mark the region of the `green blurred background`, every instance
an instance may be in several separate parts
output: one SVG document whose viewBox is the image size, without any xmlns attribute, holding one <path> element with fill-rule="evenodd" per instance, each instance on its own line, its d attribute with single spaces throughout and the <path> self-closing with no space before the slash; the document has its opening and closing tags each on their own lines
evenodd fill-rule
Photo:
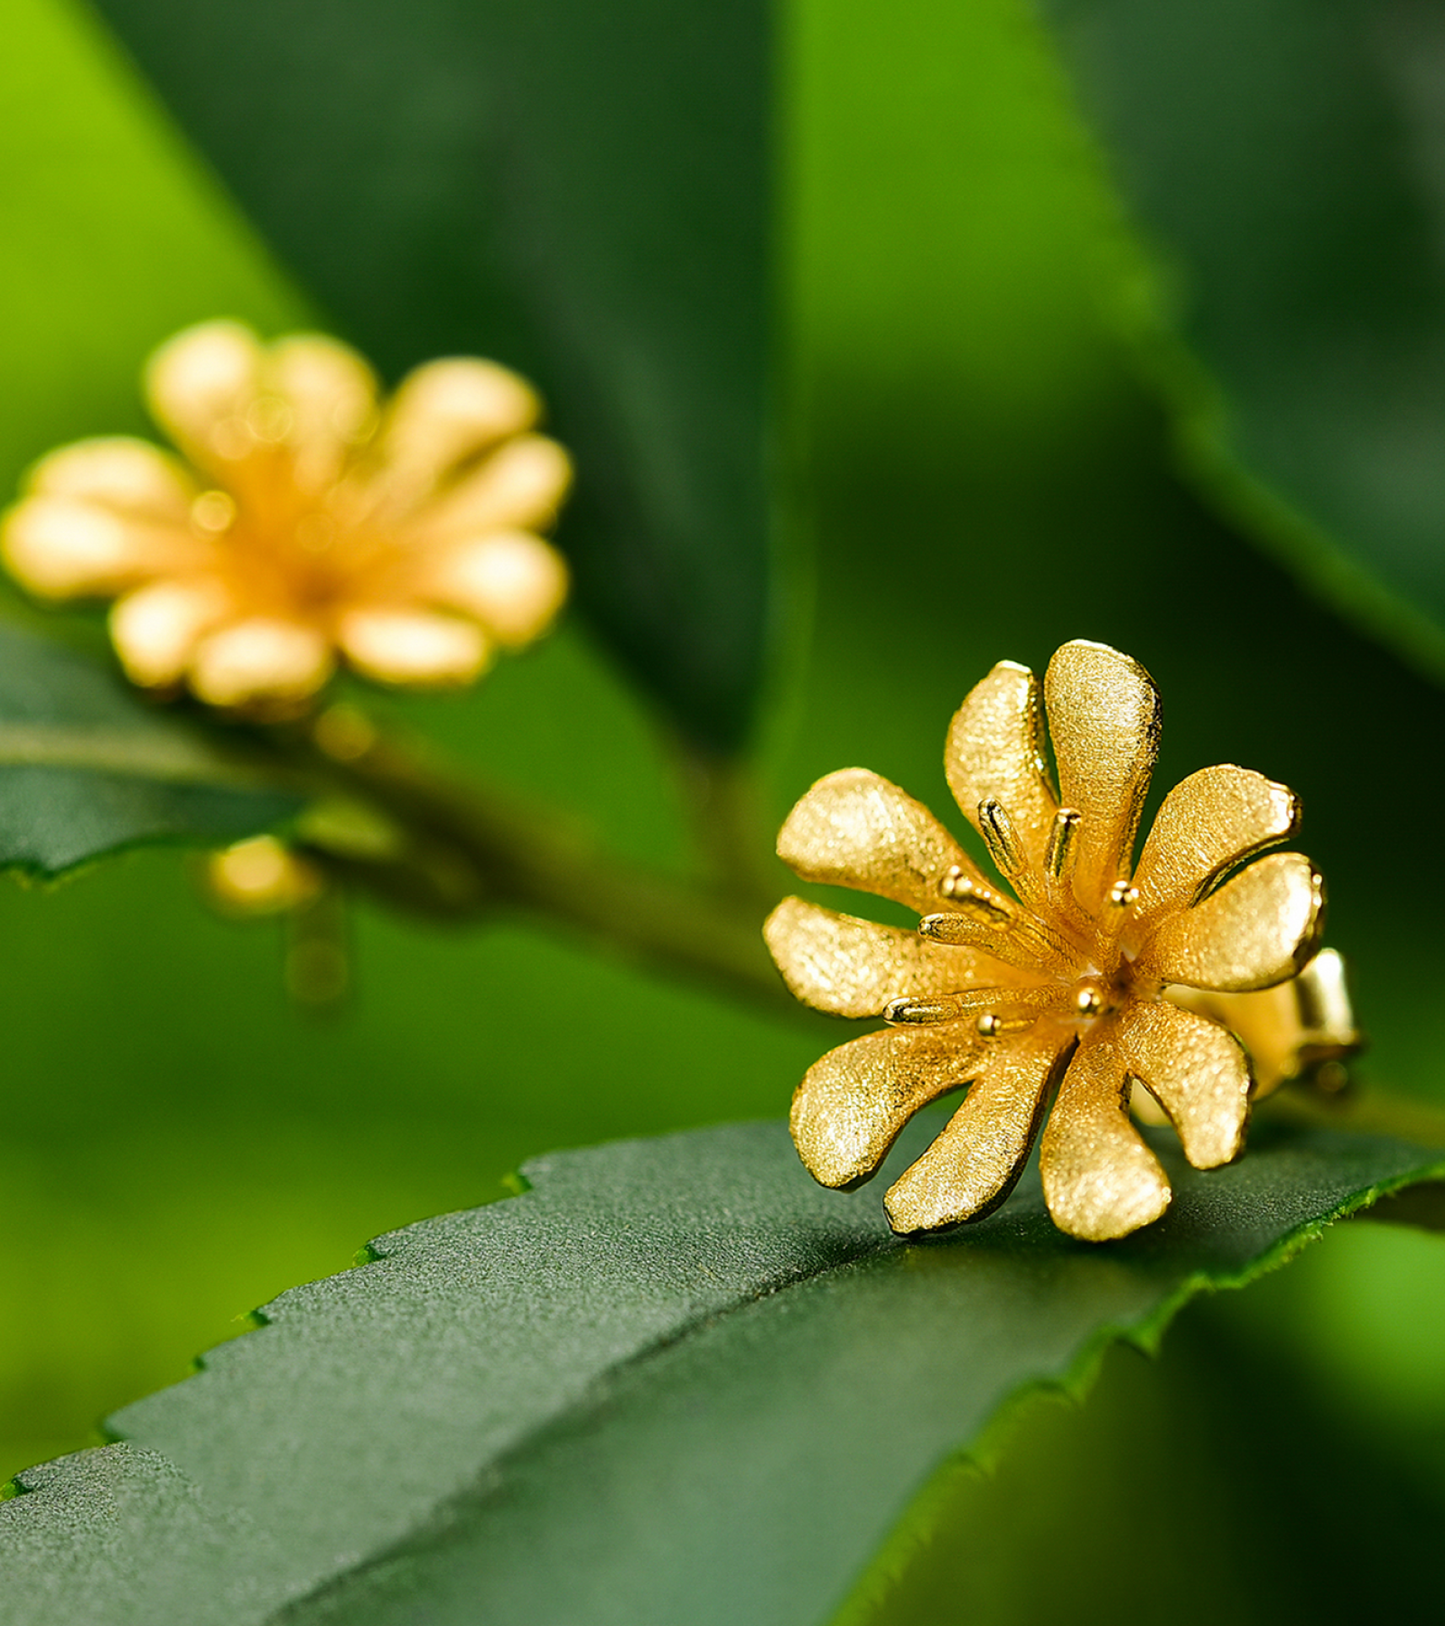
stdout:
<svg viewBox="0 0 1445 1626">
<path fill-rule="evenodd" d="M 851 0 L 797 0 L 790 12 L 784 105 L 788 443 L 795 474 L 790 622 L 756 757 L 770 821 L 823 771 L 865 763 L 943 809 L 940 745 L 952 707 L 995 658 L 1041 663 L 1065 637 L 1118 643 L 1150 667 L 1166 700 L 1162 784 L 1211 761 L 1242 761 L 1289 783 L 1305 797 L 1307 849 L 1331 878 L 1331 940 L 1349 954 L 1374 1047 L 1366 1071 L 1396 1089 L 1441 1097 L 1438 920 L 1445 892 L 1431 837 L 1445 696 L 1303 594 L 1264 554 L 1205 512 L 1173 475 L 1168 437 L 1098 296 L 1119 244 L 1096 168 L 1023 7 L 1004 0 L 875 9 Z M 344 1267 L 366 1238 L 421 1216 L 491 1199 L 519 1160 L 552 1147 L 778 1113 L 827 1034 L 595 956 L 539 928 L 444 933 L 355 908 L 355 995 L 339 1016 L 310 1018 L 286 1002 L 279 927 L 228 923 L 208 912 L 180 855 L 153 850 L 100 864 L 51 888 L 0 883 L 1 1184 L 10 1220 L 0 1284 L 0 1475 L 90 1441 L 103 1413 L 186 1372 L 191 1354 L 240 1330 L 236 1318 L 293 1282 Z M 1432 1237 L 1358 1224 L 1248 1294 L 1187 1312 L 1156 1363 L 1118 1351 L 1085 1408 L 1037 1407 L 1009 1428 L 997 1476 L 959 1479 L 945 1521 L 878 1617 L 903 1623 L 1130 1614 L 1136 1619 L 1355 1615 L 1420 1597 L 1445 1502 L 1445 1252 Z M 134 379 L 149 347 L 186 322 L 229 313 L 271 332 L 325 320 L 275 262 L 88 12 L 56 0 L 6 0 L 0 56 L 0 481 L 52 445 L 91 432 L 143 429 Z M 393 706 L 488 774 L 572 805 L 620 851 L 680 863 L 688 843 L 664 748 L 643 710 L 576 620 L 467 697 Z"/>
</svg>

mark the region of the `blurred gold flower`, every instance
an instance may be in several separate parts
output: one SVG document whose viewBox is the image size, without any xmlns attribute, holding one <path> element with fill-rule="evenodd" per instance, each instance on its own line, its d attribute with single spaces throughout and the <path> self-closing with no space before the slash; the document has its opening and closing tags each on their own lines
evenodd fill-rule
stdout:
<svg viewBox="0 0 1445 1626">
<path fill-rule="evenodd" d="M 1242 1151 L 1253 1081 L 1243 1036 L 1265 1057 L 1272 1084 L 1324 1053 L 1342 1054 L 1354 1041 L 1336 955 L 1314 957 L 1322 920 L 1323 883 L 1298 853 L 1256 855 L 1296 832 L 1299 806 L 1290 791 L 1250 771 L 1226 765 L 1193 773 L 1166 796 L 1135 867 L 1131 855 L 1161 732 L 1157 690 L 1140 665 L 1107 646 L 1076 640 L 1055 652 L 1041 687 L 1057 773 L 1057 794 L 1044 759 L 1040 684 L 1028 669 L 1005 661 L 972 690 L 953 720 L 944 755 L 949 786 L 1013 894 L 992 885 L 931 813 L 887 780 L 857 768 L 823 778 L 796 805 L 780 833 L 778 853 L 803 879 L 871 891 L 920 913 L 917 932 L 874 923 L 789 897 L 766 923 L 767 943 L 793 994 L 808 1005 L 840 1016 L 883 1016 L 890 1026 L 833 1049 L 810 1069 L 794 1097 L 791 1130 L 804 1164 L 823 1185 L 849 1187 L 872 1175 L 907 1119 L 932 1100 L 967 1084 L 968 1093 L 946 1128 L 885 1195 L 892 1227 L 909 1233 L 982 1217 L 1002 1202 L 1016 1181 L 1057 1084 L 1039 1155 L 1049 1213 L 1065 1232 L 1091 1241 L 1118 1238 L 1160 1217 L 1171 1199 L 1168 1178 L 1128 1115 L 1131 1080 L 1139 1081 L 1175 1124 L 1188 1162 L 1202 1169 L 1226 1164 Z M 1282 984 L 1301 989 L 1314 1000 L 1276 992 Z"/>
<path fill-rule="evenodd" d="M 150 409 L 186 461 L 124 436 L 83 441 L 49 454 L 32 470 L 24 496 L 5 516 L 0 544 L 9 570 L 43 599 L 115 598 L 109 625 L 118 655 L 133 682 L 158 691 L 188 687 L 206 703 L 264 717 L 298 713 L 327 681 L 338 658 L 380 683 L 435 687 L 469 683 L 485 669 L 496 647 L 522 645 L 544 630 L 566 594 L 566 566 L 537 532 L 551 524 L 571 477 L 567 454 L 552 440 L 531 432 L 541 408 L 528 384 L 498 364 L 466 357 L 436 361 L 413 370 L 385 404 L 365 360 L 335 339 L 302 333 L 266 345 L 239 323 L 213 322 L 185 331 L 164 344 L 147 365 L 146 386 Z"/>
</svg>

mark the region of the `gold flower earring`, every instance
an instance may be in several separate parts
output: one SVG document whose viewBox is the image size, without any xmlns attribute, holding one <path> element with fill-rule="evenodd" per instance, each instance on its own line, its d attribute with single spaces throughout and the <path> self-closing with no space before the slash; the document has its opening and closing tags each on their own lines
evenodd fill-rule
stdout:
<svg viewBox="0 0 1445 1626">
<path fill-rule="evenodd" d="M 1336 955 L 1315 955 L 1322 923 L 1323 884 L 1307 859 L 1295 853 L 1255 855 L 1295 834 L 1300 809 L 1291 792 L 1256 773 L 1229 765 L 1200 770 L 1166 796 L 1135 867 L 1130 860 L 1159 741 L 1160 715 L 1156 686 L 1139 664 L 1107 646 L 1076 640 L 1055 652 L 1041 690 L 1057 772 L 1057 795 L 1044 760 L 1040 683 L 1025 667 L 1001 662 L 969 695 L 950 726 L 944 762 L 950 788 L 1013 895 L 990 883 L 936 818 L 895 785 L 861 768 L 832 773 L 806 792 L 782 828 L 777 851 L 802 879 L 866 890 L 919 912 L 917 932 L 884 926 L 789 897 L 769 917 L 766 941 L 792 993 L 809 1006 L 846 1017 L 882 1016 L 889 1026 L 833 1049 L 810 1069 L 793 1100 L 792 1133 L 803 1163 L 822 1184 L 846 1188 L 871 1177 L 908 1118 L 933 1100 L 964 1085 L 969 1091 L 948 1125 L 884 1197 L 893 1228 L 906 1234 L 979 1218 L 997 1208 L 1015 1184 L 1057 1084 L 1039 1155 L 1048 1210 L 1063 1231 L 1093 1241 L 1118 1238 L 1162 1216 L 1172 1196 L 1164 1170 L 1129 1118 L 1130 1083 L 1138 1081 L 1172 1120 L 1191 1165 L 1214 1169 L 1242 1152 L 1254 1080 L 1242 1037 L 1267 1059 L 1271 1083 L 1355 1042 Z"/>
<path fill-rule="evenodd" d="M 215 321 L 177 335 L 156 353 L 146 371 L 150 410 L 184 456 L 180 460 L 141 440 L 119 437 L 85 441 L 50 454 L 32 470 L 25 495 L 3 521 L 3 554 L 11 573 L 42 599 L 114 598 L 110 629 L 122 665 L 136 684 L 165 693 L 187 686 L 201 701 L 263 719 L 304 712 L 340 659 L 374 681 L 418 687 L 457 686 L 477 678 L 498 646 L 523 645 L 544 630 L 565 596 L 568 575 L 559 556 L 537 533 L 551 524 L 570 480 L 570 466 L 560 445 L 531 431 L 541 408 L 528 384 L 496 363 L 464 358 L 435 361 L 411 372 L 386 404 L 365 361 L 345 345 L 318 335 L 295 335 L 266 346 L 240 324 Z"/>
</svg>

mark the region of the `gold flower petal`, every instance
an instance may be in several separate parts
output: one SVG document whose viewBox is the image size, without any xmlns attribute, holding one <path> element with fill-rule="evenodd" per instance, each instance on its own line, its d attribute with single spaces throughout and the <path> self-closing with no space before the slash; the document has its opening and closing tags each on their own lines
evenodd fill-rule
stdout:
<svg viewBox="0 0 1445 1626">
<path fill-rule="evenodd" d="M 932 945 L 915 933 L 836 912 L 792 896 L 781 901 L 764 926 L 765 941 L 790 991 L 803 1003 L 830 1014 L 852 1017 L 878 1016 L 891 1000 L 902 997 L 921 997 L 958 992 L 983 983 L 994 984 L 1011 979 L 1011 973 L 987 957 L 968 949 Z"/>
<path fill-rule="evenodd" d="M 372 370 L 358 353 L 343 343 L 320 334 L 297 334 L 278 340 L 265 354 L 264 385 L 287 406 L 286 438 L 293 451 L 293 477 L 299 489 L 309 493 L 321 493 L 341 476 L 350 454 L 374 421 L 378 386 Z"/>
<path fill-rule="evenodd" d="M 805 880 L 851 887 L 895 900 L 924 915 L 941 907 L 940 882 L 955 867 L 983 885 L 982 877 L 954 839 L 926 808 L 891 782 L 868 770 L 855 768 L 837 771 L 816 782 L 795 805 L 778 836 L 778 856 Z"/>
<path fill-rule="evenodd" d="M 1249 1060 L 1236 1037 L 1219 1024 L 1168 1003 L 1138 1001 L 1126 1008 L 1119 1018 L 1117 1037 L 1120 1056 L 1129 1073 L 1140 1080 L 1167 1112 L 1179 1134 L 1184 1153 L 1193 1166 L 1204 1169 L 1226 1165 L 1241 1153 L 1248 1120 L 1251 1079 Z"/>
<path fill-rule="evenodd" d="M 158 573 L 194 566 L 206 557 L 204 546 L 183 530 L 125 516 L 90 503 L 60 497 L 34 496 L 15 505 L 6 515 L 0 544 L 7 568 L 32 592 L 51 599 L 114 595 Z"/>
<path fill-rule="evenodd" d="M 1138 895 L 1132 920 L 1139 930 L 1166 911 L 1191 906 L 1221 874 L 1245 858 L 1295 834 L 1299 824 L 1300 804 L 1291 791 L 1255 772 L 1228 765 L 1201 769 L 1176 785 L 1165 798 L 1147 838 L 1133 878 Z"/>
<path fill-rule="evenodd" d="M 476 678 L 489 661 L 492 649 L 483 631 L 473 622 L 420 610 L 358 607 L 343 614 L 337 623 L 337 642 L 351 664 L 366 675 L 388 683 L 443 688 L 469 682 Z"/>
<path fill-rule="evenodd" d="M 1298 1077 L 1321 1063 L 1338 1062 L 1355 1053 L 1364 1041 L 1355 1021 L 1340 955 L 1334 949 L 1322 949 L 1297 976 L 1267 989 L 1244 993 L 1220 993 L 1177 987 L 1165 991 L 1170 1001 L 1226 1026 L 1241 1040 L 1251 1059 L 1255 1078 L 1255 1099 L 1265 1096 L 1286 1081 Z"/>
<path fill-rule="evenodd" d="M 974 1067 L 975 1078 L 964 1101 L 924 1155 L 909 1167 L 885 1195 L 885 1206 L 894 1231 L 910 1233 L 983 1217 L 1003 1202 L 1017 1180 L 1042 1115 L 1047 1085 L 1067 1043 L 1056 1030 L 1041 1026 L 1011 1041 L 987 1041 Z"/>
<path fill-rule="evenodd" d="M 183 529 L 189 525 L 190 508 L 196 494 L 196 485 L 181 465 L 158 448 L 140 439 L 116 436 L 91 438 L 53 451 L 33 467 L 26 485 L 32 494 L 63 498 L 96 505 L 120 514 Z"/>
<path fill-rule="evenodd" d="M 1206 989 L 1238 992 L 1265 988 L 1297 974 L 1315 953 L 1321 931 L 1324 897 L 1322 879 L 1302 854 L 1286 853 L 1262 857 L 1193 906 L 1168 916 L 1144 945 L 1136 962 L 1136 976 Z"/>
<path fill-rule="evenodd" d="M 522 435 L 506 442 L 424 507 L 412 522 L 411 533 L 420 544 L 466 539 L 500 530 L 545 528 L 551 524 L 571 482 L 572 468 L 566 452 L 558 443 L 542 435 Z"/>
<path fill-rule="evenodd" d="M 503 644 L 521 645 L 539 636 L 555 617 L 565 598 L 568 586 L 568 570 L 559 553 L 540 538 L 524 531 L 502 531 L 438 549 L 428 560 L 422 580 L 424 594 L 434 602 L 459 609 L 476 618 Z"/>
<path fill-rule="evenodd" d="M 237 322 L 219 321 L 198 325 L 171 338 L 152 355 L 146 370 L 146 393 L 153 415 L 196 464 L 212 472 L 220 472 L 252 451 L 256 443 L 244 420 L 259 391 L 263 364 L 263 350 L 253 331 Z"/>
<path fill-rule="evenodd" d="M 794 1095 L 790 1120 L 792 1136 L 803 1163 L 818 1182 L 833 1188 L 852 1186 L 872 1175 L 908 1119 L 929 1102 L 966 1082 L 983 1041 L 960 1045 L 956 1036 L 920 1027 L 872 1033 L 831 1050 L 810 1068 Z"/>
<path fill-rule="evenodd" d="M 1044 683 L 1050 737 L 1058 772 L 1060 802 L 1082 815 L 1074 838 L 1074 893 L 1086 910 L 1095 910 L 1114 881 L 1126 871 L 1158 748 L 1160 725 L 1159 698 L 1151 677 L 1137 662 L 1107 646 L 1080 640 L 1063 645 L 1050 660 Z"/>
<path fill-rule="evenodd" d="M 1045 1200 L 1056 1225 L 1071 1235 L 1090 1242 L 1117 1239 L 1161 1217 L 1172 1196 L 1167 1176 L 1128 1118 L 1125 1090 L 1128 1075 L 1125 1061 L 1111 1037 L 1097 1031 L 1082 1041 L 1067 1069 L 1042 1139 L 1040 1164 Z"/>
<path fill-rule="evenodd" d="M 201 637 L 237 610 L 232 596 L 219 578 L 208 576 L 157 579 L 117 600 L 110 611 L 109 627 L 116 650 L 130 680 L 143 687 L 168 687 L 181 682 Z"/>
<path fill-rule="evenodd" d="M 457 467 L 507 437 L 517 435 L 536 422 L 541 406 L 533 389 L 515 373 L 495 363 L 474 358 L 449 358 L 421 365 L 401 380 L 380 432 L 379 455 L 391 474 L 413 491 L 429 489 L 446 478 Z"/>
<path fill-rule="evenodd" d="M 227 624 L 203 637 L 194 654 L 190 670 L 190 684 L 197 697 L 211 705 L 267 712 L 286 709 L 309 698 L 328 680 L 334 664 L 329 642 L 316 627 L 279 618 L 259 616 Z"/>
<path fill-rule="evenodd" d="M 1026 667 L 1007 661 L 998 663 L 984 679 L 972 689 L 951 722 L 945 749 L 945 771 L 951 790 L 964 814 L 980 831 L 979 805 L 993 799 L 1005 809 L 1035 870 L 1041 869 L 1058 803 L 1048 780 L 1043 753 L 1043 726 L 1038 679 Z"/>
</svg>

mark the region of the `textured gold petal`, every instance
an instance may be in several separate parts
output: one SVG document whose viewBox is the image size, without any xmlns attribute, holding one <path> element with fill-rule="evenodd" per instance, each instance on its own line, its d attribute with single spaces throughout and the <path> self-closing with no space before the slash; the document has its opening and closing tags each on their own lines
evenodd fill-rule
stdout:
<svg viewBox="0 0 1445 1626">
<path fill-rule="evenodd" d="M 1058 802 L 1048 782 L 1043 752 L 1043 727 L 1038 680 L 1030 670 L 1013 662 L 1001 662 L 971 691 L 952 720 L 945 748 L 945 770 L 951 790 L 965 816 L 980 830 L 979 804 L 995 799 L 1005 809 L 1035 870 L 1041 868 Z"/>
<path fill-rule="evenodd" d="M 146 441 L 129 437 L 104 437 L 82 441 L 53 451 L 33 467 L 26 485 L 31 493 L 96 505 L 124 516 L 140 518 L 181 530 L 189 526 L 190 508 L 196 494 L 196 484 L 177 461 Z"/>
<path fill-rule="evenodd" d="M 906 1170 L 885 1196 L 885 1205 L 894 1231 L 911 1233 L 984 1217 L 1005 1199 L 1018 1177 L 1035 1134 L 1051 1074 L 1068 1041 L 1055 1029 L 1041 1025 L 1012 1040 L 988 1041 L 975 1066 L 976 1079 L 962 1105 L 925 1154 Z"/>
<path fill-rule="evenodd" d="M 1324 896 L 1322 879 L 1303 855 L 1288 853 L 1262 857 L 1193 906 L 1167 916 L 1144 945 L 1135 964 L 1139 977 L 1213 990 L 1238 992 L 1265 988 L 1295 975 L 1314 955 L 1322 925 Z"/>
<path fill-rule="evenodd" d="M 572 480 L 570 457 L 558 443 L 541 435 L 529 434 L 510 439 L 457 480 L 456 484 L 425 505 L 410 523 L 409 534 L 420 544 L 467 539 L 501 530 L 549 528 Z"/>
<path fill-rule="evenodd" d="M 869 1034 L 830 1051 L 811 1067 L 794 1095 L 790 1121 L 792 1138 L 804 1164 L 818 1182 L 834 1188 L 852 1185 L 871 1176 L 908 1119 L 924 1105 L 968 1080 L 982 1041 L 960 1045 L 955 1035 L 934 1029 L 900 1029 Z"/>
<path fill-rule="evenodd" d="M 766 942 L 790 991 L 803 1003 L 831 1014 L 852 1017 L 878 1016 L 892 999 L 957 992 L 983 983 L 994 985 L 1013 975 L 988 957 L 967 949 L 930 944 L 913 932 L 860 919 L 793 897 L 782 900 L 763 927 Z"/>
<path fill-rule="evenodd" d="M 184 530 L 126 516 L 95 504 L 54 496 L 32 496 L 12 507 L 4 517 L 0 545 L 7 568 L 26 588 L 43 597 L 58 599 L 86 596 L 109 597 L 156 575 L 193 566 L 205 557 L 205 547 Z"/>
<path fill-rule="evenodd" d="M 491 652 L 489 641 L 476 623 L 420 610 L 358 607 L 339 616 L 336 639 L 353 668 L 380 682 L 421 687 L 450 687 L 473 681 L 487 665 Z"/>
<path fill-rule="evenodd" d="M 312 626 L 278 618 L 254 617 L 224 625 L 203 637 L 192 658 L 189 675 L 192 691 L 207 704 L 264 712 L 287 709 L 304 701 L 322 687 L 332 672 L 333 658 L 328 641 Z"/>
<path fill-rule="evenodd" d="M 1042 1138 L 1040 1164 L 1045 1200 L 1055 1223 L 1069 1234 L 1089 1242 L 1120 1238 L 1160 1217 L 1170 1203 L 1171 1191 L 1167 1177 L 1129 1119 L 1126 1101 L 1127 1067 L 1110 1034 L 1096 1030 L 1082 1041 L 1066 1072 Z"/>
<path fill-rule="evenodd" d="M 1106 646 L 1081 640 L 1063 645 L 1052 657 L 1043 682 L 1050 736 L 1058 773 L 1060 802 L 1081 815 L 1074 837 L 1074 892 L 1083 907 L 1096 910 L 1111 884 L 1127 870 L 1142 807 L 1157 754 L 1160 729 L 1159 698 L 1151 677 L 1136 661 Z"/>
<path fill-rule="evenodd" d="M 109 627 L 115 648 L 130 680 L 144 687 L 168 687 L 181 681 L 201 637 L 237 610 L 233 598 L 222 581 L 213 575 L 162 579 L 141 587 L 118 600 L 110 612 Z"/>
<path fill-rule="evenodd" d="M 502 531 L 438 549 L 427 561 L 421 578 L 422 590 L 430 600 L 459 609 L 479 620 L 500 642 L 516 647 L 540 636 L 560 609 L 568 589 L 568 571 L 558 551 L 528 532 Z"/>
<path fill-rule="evenodd" d="M 474 358 L 451 358 L 425 364 L 407 375 L 398 387 L 380 433 L 379 451 L 386 477 L 414 494 L 432 489 L 458 467 L 500 441 L 528 429 L 539 417 L 540 404 L 534 391 L 521 377 L 498 364 Z"/>
<path fill-rule="evenodd" d="M 1302 1076 L 1322 1064 L 1337 1063 L 1357 1052 L 1363 1041 L 1354 1017 L 1341 956 L 1333 949 L 1322 949 L 1298 975 L 1268 989 L 1244 993 L 1224 993 L 1178 987 L 1165 990 L 1170 1001 L 1225 1025 L 1239 1038 L 1251 1058 L 1255 1080 L 1255 1099 L 1265 1096 L 1285 1081 Z"/>
<path fill-rule="evenodd" d="M 779 834 L 777 854 L 803 879 L 855 888 L 893 899 L 926 915 L 944 905 L 938 883 L 951 869 L 959 868 L 983 886 L 982 878 L 957 843 L 928 810 L 893 783 L 867 770 L 855 768 L 836 771 L 817 782 L 795 805 Z"/>
<path fill-rule="evenodd" d="M 174 336 L 156 351 L 146 367 L 146 392 L 153 415 L 194 462 L 215 473 L 249 454 L 256 444 L 245 419 L 260 390 L 264 353 L 253 331 L 237 322 L 219 321 L 199 325 Z"/>
<path fill-rule="evenodd" d="M 1255 772 L 1226 764 L 1199 770 L 1175 786 L 1165 798 L 1147 838 L 1132 880 L 1138 895 L 1133 917 L 1135 931 L 1146 935 L 1148 925 L 1166 911 L 1191 906 L 1222 873 L 1249 856 L 1294 834 L 1299 824 L 1299 804 L 1291 791 Z"/>
<path fill-rule="evenodd" d="M 337 340 L 318 334 L 296 334 L 277 341 L 265 355 L 263 367 L 264 386 L 286 404 L 285 437 L 292 451 L 294 480 L 300 491 L 319 494 L 339 478 L 350 455 L 372 425 L 376 411 L 377 383 L 371 368 L 357 352 Z"/>
<path fill-rule="evenodd" d="M 1118 1049 L 1127 1070 L 1144 1084 L 1172 1119 L 1189 1162 L 1197 1168 L 1213 1168 L 1229 1163 L 1242 1152 L 1249 1111 L 1251 1080 L 1248 1058 L 1236 1037 L 1217 1023 L 1168 1003 L 1135 1001 L 1121 1015 L 1117 1030 Z"/>
</svg>

